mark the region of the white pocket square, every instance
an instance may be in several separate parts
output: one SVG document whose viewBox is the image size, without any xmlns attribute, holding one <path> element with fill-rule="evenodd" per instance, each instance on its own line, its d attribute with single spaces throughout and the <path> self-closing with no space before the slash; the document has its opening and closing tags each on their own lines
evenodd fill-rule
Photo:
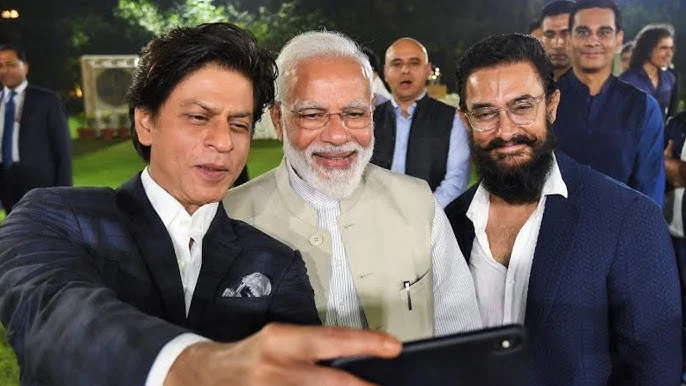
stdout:
<svg viewBox="0 0 686 386">
<path fill-rule="evenodd" d="M 245 276 L 241 279 L 240 284 L 235 288 L 231 288 L 229 287 L 224 290 L 221 296 L 225 298 L 228 297 L 257 297 L 268 296 L 271 292 L 271 282 L 266 276 L 258 272 L 256 272 Z"/>
</svg>

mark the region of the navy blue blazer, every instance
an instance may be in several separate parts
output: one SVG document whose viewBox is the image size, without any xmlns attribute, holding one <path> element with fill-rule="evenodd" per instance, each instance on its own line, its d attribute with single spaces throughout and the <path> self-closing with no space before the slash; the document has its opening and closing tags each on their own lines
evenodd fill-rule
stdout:
<svg viewBox="0 0 686 386">
<path fill-rule="evenodd" d="M 17 355 L 23 385 L 143 385 L 153 361 L 163 346 L 174 337 L 185 332 L 193 332 L 218 341 L 236 341 L 254 333 L 271 321 L 304 324 L 319 324 L 313 293 L 300 254 L 243 222 L 228 218 L 221 203 L 203 242 L 203 263 L 187 318 L 179 270 L 171 239 L 146 195 L 139 174 L 115 191 L 108 188 L 43 188 L 29 192 L 0 226 L 0 317 L 7 330 L 7 337 Z M 271 295 L 260 297 L 222 297 L 225 288 L 236 288 L 243 277 L 257 271 L 271 280 Z"/>
<path fill-rule="evenodd" d="M 20 118 L 19 145 L 20 162 L 14 163 L 11 168 L 0 173 L 2 177 L 0 184 L 4 185 L 2 198 L 3 206 L 8 209 L 15 205 L 23 195 L 30 190 L 37 187 L 62 186 L 72 186 L 72 161 L 71 140 L 66 118 L 61 103 L 55 93 L 47 89 L 30 85 L 26 87 Z"/>
<path fill-rule="evenodd" d="M 678 385 L 681 377 L 681 299 L 676 262 L 667 227 L 659 207 L 647 197 L 577 162 L 560 152 L 556 152 L 557 161 L 568 190 L 568 197 L 548 196 L 536 247 L 529 284 L 525 323 L 530 338 L 532 358 L 531 385 Z M 465 214 L 475 194 L 477 184 L 447 207 L 446 211 L 463 254 L 469 262 L 474 239 L 474 226 Z"/>
</svg>

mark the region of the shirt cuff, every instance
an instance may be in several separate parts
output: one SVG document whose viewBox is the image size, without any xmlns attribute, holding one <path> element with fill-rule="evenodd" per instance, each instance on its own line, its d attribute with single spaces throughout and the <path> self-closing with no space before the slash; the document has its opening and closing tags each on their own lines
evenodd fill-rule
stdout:
<svg viewBox="0 0 686 386">
<path fill-rule="evenodd" d="M 195 334 L 187 333 L 183 333 L 170 341 L 163 347 L 157 356 L 148 374 L 145 384 L 145 386 L 162 386 L 168 374 L 171 367 L 182 351 L 191 345 L 200 342 L 209 341 L 209 339 Z"/>
</svg>

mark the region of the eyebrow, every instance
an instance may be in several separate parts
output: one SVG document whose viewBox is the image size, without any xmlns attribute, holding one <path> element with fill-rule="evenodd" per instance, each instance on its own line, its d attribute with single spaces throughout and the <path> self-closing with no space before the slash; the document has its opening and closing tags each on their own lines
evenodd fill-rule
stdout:
<svg viewBox="0 0 686 386">
<path fill-rule="evenodd" d="M 510 105 L 510 104 L 529 99 L 533 99 L 534 97 L 532 95 L 528 94 L 524 94 L 524 95 L 519 96 L 509 100 L 506 103 L 506 105 Z M 471 110 L 474 110 L 484 108 L 492 108 L 496 107 L 496 106 L 490 103 L 477 103 L 473 105 L 472 106 Z"/>
<path fill-rule="evenodd" d="M 417 56 L 413 56 L 406 59 L 407 63 L 408 62 L 414 61 L 421 62 L 421 58 Z M 402 63 L 403 61 L 404 60 L 400 58 L 396 58 L 390 61 L 392 62 L 389 63 Z"/>
<path fill-rule="evenodd" d="M 306 101 L 304 102 L 296 103 L 292 108 L 293 111 L 300 111 L 310 109 L 322 110 L 323 111 L 328 110 L 316 102 Z M 344 106 L 342 109 L 358 108 L 363 109 L 368 108 L 369 104 L 361 100 L 353 100 L 353 101 Z"/>
<path fill-rule="evenodd" d="M 298 111 L 307 109 L 311 109 L 326 110 L 322 106 L 315 102 L 309 101 L 305 101 L 303 102 L 299 102 L 294 104 L 291 108 L 291 110 Z"/>
<path fill-rule="evenodd" d="M 214 115 L 218 115 L 220 113 L 220 109 L 209 105 L 201 101 L 195 100 L 190 100 L 181 104 L 181 107 L 197 106 L 209 113 Z M 238 111 L 236 112 L 230 112 L 229 115 L 230 118 L 253 118 L 253 113 L 250 111 Z"/>
<path fill-rule="evenodd" d="M 219 109 L 215 107 L 209 105 L 201 101 L 195 100 L 189 100 L 181 103 L 181 107 L 186 108 L 186 107 L 195 106 L 199 107 L 204 110 L 211 113 L 215 114 L 219 114 Z"/>
</svg>

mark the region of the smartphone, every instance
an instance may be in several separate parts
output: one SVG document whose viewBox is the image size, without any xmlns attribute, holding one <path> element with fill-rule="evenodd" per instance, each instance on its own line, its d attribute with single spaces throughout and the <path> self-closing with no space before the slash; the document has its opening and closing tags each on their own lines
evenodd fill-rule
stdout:
<svg viewBox="0 0 686 386">
<path fill-rule="evenodd" d="M 330 361 L 325 364 L 349 372 L 362 379 L 384 386 L 438 386 L 442 385 L 479 386 L 524 386 L 529 384 L 529 362 L 525 329 L 519 325 L 504 326 L 439 337 L 420 340 L 404 343 L 402 352 L 398 357 L 391 359 L 384 359 L 366 356 L 339 358 Z"/>
</svg>

